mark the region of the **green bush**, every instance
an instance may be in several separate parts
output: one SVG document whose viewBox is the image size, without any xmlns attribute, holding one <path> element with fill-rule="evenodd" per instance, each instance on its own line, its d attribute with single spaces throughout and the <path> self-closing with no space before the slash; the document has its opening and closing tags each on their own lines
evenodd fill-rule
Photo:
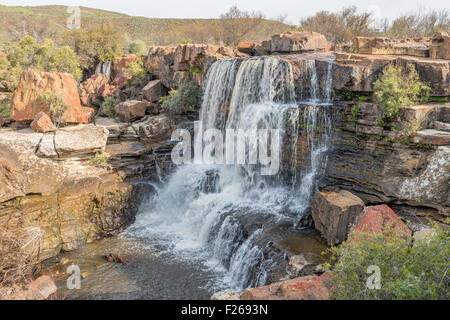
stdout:
<svg viewBox="0 0 450 320">
<path fill-rule="evenodd" d="M 42 71 L 53 72 L 62 72 L 71 73 L 75 79 L 80 80 L 82 75 L 78 59 L 74 51 L 67 46 L 61 47 L 56 47 L 53 41 L 49 40 L 45 40 L 42 44 L 37 42 L 31 36 L 27 36 L 16 42 L 9 42 L 4 44 L 3 49 L 6 54 L 6 58 L 0 58 L 0 80 L 6 81 L 8 88 L 12 91 L 17 87 L 21 74 L 25 68 L 32 67 Z"/>
<path fill-rule="evenodd" d="M 139 39 L 135 39 L 130 42 L 128 46 L 128 51 L 130 54 L 143 55 L 147 53 L 147 46 L 145 42 Z"/>
<path fill-rule="evenodd" d="M 448 299 L 450 295 L 450 278 L 449 265 L 450 253 L 449 232 L 435 227 L 434 236 L 427 241 L 419 240 L 412 245 L 409 241 L 391 234 L 383 235 L 374 235 L 362 233 L 357 234 L 358 240 L 346 242 L 339 247 L 331 248 L 332 260 L 336 262 L 332 269 L 334 285 L 334 298 L 340 300 L 370 300 L 374 299 L 379 300 L 430 299 Z M 369 266 L 378 266 L 381 271 L 381 290 L 367 288 L 368 270 Z"/>
<path fill-rule="evenodd" d="M 67 106 L 64 101 L 61 94 L 54 92 L 50 90 L 46 90 L 38 97 L 42 102 L 46 104 L 49 109 L 50 114 L 52 115 L 55 126 L 58 127 L 64 124 L 63 117 L 64 114 L 67 109 Z"/>
<path fill-rule="evenodd" d="M 131 62 L 128 67 L 126 72 L 128 77 L 132 80 L 132 84 L 138 86 L 147 84 L 150 80 L 151 79 L 151 75 L 149 74 L 145 68 L 144 63 L 144 57 L 142 56 L 138 56 L 136 60 Z"/>
<path fill-rule="evenodd" d="M 162 105 L 162 109 L 166 112 L 170 114 L 181 114 L 190 111 L 192 111 L 199 105 L 200 101 L 201 93 L 200 88 L 195 80 L 190 79 L 186 79 L 181 85 L 178 90 L 170 90 L 169 95 L 161 98 Z"/>
<path fill-rule="evenodd" d="M 106 97 L 102 105 L 102 109 L 104 114 L 111 118 L 113 118 L 116 116 L 116 112 L 115 109 L 118 103 L 119 105 L 120 101 L 120 98 L 116 96 L 109 96 L 111 97 Z"/>
<path fill-rule="evenodd" d="M 9 102 L 5 101 L 1 101 L 0 104 L 0 115 L 5 119 L 10 117 L 10 106 Z"/>
<path fill-rule="evenodd" d="M 383 115 L 386 122 L 392 121 L 399 113 L 401 109 L 406 106 L 411 106 L 423 102 L 427 102 L 431 89 L 429 85 L 421 82 L 418 74 L 413 64 L 408 64 L 407 71 L 393 65 L 389 65 L 385 67 L 380 78 L 374 83 L 374 92 L 377 103 L 383 106 Z"/>
<path fill-rule="evenodd" d="M 104 24 L 87 28 L 83 28 L 79 30 L 75 30 L 67 31 L 64 38 L 65 43 L 71 46 L 77 54 L 80 62 L 84 69 L 90 70 L 94 70 L 99 62 L 104 62 L 111 61 L 122 55 L 123 52 L 122 47 L 123 37 L 120 31 L 111 24 Z"/>
</svg>

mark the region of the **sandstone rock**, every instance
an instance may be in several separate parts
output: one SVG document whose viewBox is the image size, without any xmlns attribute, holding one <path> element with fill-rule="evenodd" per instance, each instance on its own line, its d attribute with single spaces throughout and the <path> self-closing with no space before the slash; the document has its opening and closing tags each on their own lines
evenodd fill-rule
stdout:
<svg viewBox="0 0 450 320">
<path fill-rule="evenodd" d="M 3 117 L 0 113 L 0 129 L 2 127 L 4 122 Z"/>
<path fill-rule="evenodd" d="M 249 55 L 254 55 L 256 52 L 255 47 L 257 45 L 253 42 L 245 41 L 239 41 L 237 47 L 238 51 Z"/>
<path fill-rule="evenodd" d="M 107 130 L 93 125 L 81 125 L 79 126 L 70 127 L 58 130 L 55 134 L 54 141 L 54 146 L 59 157 L 70 156 L 91 156 L 97 152 L 105 150 L 107 139 L 109 134 Z"/>
<path fill-rule="evenodd" d="M 242 300 L 327 300 L 331 299 L 329 276 L 327 273 L 319 277 L 317 276 L 310 276 L 289 280 L 258 288 L 250 289 L 246 289 L 243 293 Z"/>
<path fill-rule="evenodd" d="M 95 97 L 95 101 L 98 101 L 99 106 L 102 103 L 99 101 L 104 101 L 106 97 L 109 97 L 118 95 L 120 91 L 120 89 L 116 86 L 108 84 L 103 84 L 99 89 Z"/>
<path fill-rule="evenodd" d="M 41 72 L 35 69 L 29 68 L 22 73 L 18 87 L 13 96 L 11 104 L 11 119 L 17 121 L 32 121 L 37 113 L 42 111 L 48 113 L 48 107 L 40 101 L 39 97 L 44 91 L 48 90 L 59 93 L 62 97 L 68 108 L 63 115 L 62 120 L 67 123 L 87 123 L 87 119 L 82 110 L 80 99 L 78 92 L 77 84 L 71 74 L 51 72 Z"/>
<path fill-rule="evenodd" d="M 35 117 L 33 121 L 30 126 L 35 132 L 44 133 L 49 132 L 56 131 L 56 127 L 55 126 L 48 115 L 47 114 L 43 112 L 38 112 Z"/>
<path fill-rule="evenodd" d="M 130 63 L 135 61 L 137 60 L 137 56 L 134 54 L 130 54 L 114 59 L 113 64 L 113 71 L 115 75 L 117 75 L 124 71 L 129 67 Z"/>
<path fill-rule="evenodd" d="M 42 276 L 31 283 L 28 287 L 27 299 L 34 300 L 45 300 L 49 298 L 49 297 L 57 292 L 57 288 L 54 282 L 51 277 L 47 276 Z"/>
<path fill-rule="evenodd" d="M 356 37 L 353 41 L 353 46 L 357 52 L 362 54 L 383 55 L 406 55 L 422 57 L 429 57 L 430 53 L 429 47 L 430 43 L 430 38 L 412 38 L 396 40 L 383 37 Z"/>
<path fill-rule="evenodd" d="M 80 86 L 80 96 L 81 102 L 84 106 L 99 105 L 98 101 L 96 99 L 98 95 L 99 90 L 107 84 L 109 83 L 109 78 L 103 74 L 97 73 L 92 76 L 87 80 L 83 82 Z"/>
<path fill-rule="evenodd" d="M 169 118 L 165 116 L 157 116 L 150 118 L 139 126 L 139 132 L 141 139 L 145 140 L 154 141 L 161 141 L 166 139 L 170 139 L 172 132 L 172 124 Z"/>
<path fill-rule="evenodd" d="M 241 292 L 232 292 L 222 291 L 224 292 L 219 292 L 214 294 L 211 298 L 211 300 L 216 301 L 237 301 L 241 300 L 242 294 Z"/>
<path fill-rule="evenodd" d="M 24 196 L 23 167 L 19 160 L 18 156 L 11 148 L 4 144 L 0 144 L 0 203 L 4 202 L 8 200 L 13 199 L 19 196 Z"/>
<path fill-rule="evenodd" d="M 357 217 L 364 210 L 364 204 L 362 200 L 346 190 L 341 190 L 338 192 L 317 192 L 311 203 L 311 208 L 316 228 L 326 238 L 329 245 L 334 245 L 345 241 L 352 225 Z"/>
<path fill-rule="evenodd" d="M 318 51 L 323 51 L 329 45 L 324 35 L 314 32 L 289 32 L 285 34 L 277 34 L 272 36 L 270 49 L 272 53 L 291 53 L 295 52 Z"/>
<path fill-rule="evenodd" d="M 413 142 L 423 144 L 428 144 L 441 146 L 450 145 L 450 132 L 445 131 L 441 131 L 433 129 L 427 129 L 419 131 L 418 131 L 414 133 Z"/>
<path fill-rule="evenodd" d="M 88 119 L 88 123 L 92 123 L 94 121 L 95 113 L 96 115 L 96 110 L 94 108 L 90 107 L 82 107 L 83 112 L 87 118 Z"/>
<path fill-rule="evenodd" d="M 142 90 L 143 95 L 145 99 L 151 102 L 158 102 L 162 95 L 162 85 L 160 80 L 153 80 L 148 83 Z"/>
<path fill-rule="evenodd" d="M 354 231 L 353 230 L 349 236 L 350 241 L 358 241 L 358 232 L 367 233 L 375 235 L 383 234 L 389 237 L 391 228 L 396 237 L 403 238 L 407 240 L 411 239 L 412 232 L 393 211 L 393 210 L 386 205 L 381 205 L 379 206 L 366 207 L 361 215 L 357 218 Z"/>
<path fill-rule="evenodd" d="M 187 77 L 195 80 L 201 85 L 204 76 L 211 65 L 216 61 L 227 58 L 233 58 L 239 55 L 238 52 L 230 48 L 199 44 L 188 44 L 175 47 L 151 47 L 145 63 L 148 72 L 160 79 L 163 85 L 168 88 L 172 88 L 176 89 Z M 201 70 L 203 74 L 194 72 L 188 72 L 192 69 Z"/>
<path fill-rule="evenodd" d="M 120 103 L 116 106 L 116 114 L 120 120 L 120 121 L 125 122 L 131 122 L 139 119 L 145 116 L 146 109 L 149 105 L 149 103 L 145 101 L 129 100 L 124 102 Z"/>
<path fill-rule="evenodd" d="M 113 70 L 114 78 L 112 82 L 112 85 L 117 87 L 121 89 L 126 87 L 131 84 L 130 83 L 131 79 L 130 78 L 127 74 L 127 70 L 131 62 L 133 62 L 137 60 L 137 56 L 133 54 L 129 54 L 122 57 L 116 58 L 113 63 Z"/>
<path fill-rule="evenodd" d="M 430 50 L 430 57 L 433 59 L 443 59 L 450 60 L 450 33 L 448 32 L 442 32 L 433 36 L 431 45 Z"/>
</svg>

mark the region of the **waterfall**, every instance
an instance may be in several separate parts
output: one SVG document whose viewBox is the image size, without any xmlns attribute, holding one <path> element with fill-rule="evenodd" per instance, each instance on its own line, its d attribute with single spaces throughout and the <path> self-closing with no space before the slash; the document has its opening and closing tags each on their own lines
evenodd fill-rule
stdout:
<svg viewBox="0 0 450 320">
<path fill-rule="evenodd" d="M 204 86 L 204 96 L 200 114 L 204 129 L 215 128 L 223 131 L 227 129 L 279 129 L 281 133 L 283 161 L 289 173 L 284 178 L 282 173 L 275 177 L 263 177 L 255 165 L 213 165 L 209 164 L 183 165 L 178 168 L 152 198 L 143 206 L 135 224 L 128 231 L 141 238 L 150 238 L 180 258 L 198 259 L 202 265 L 219 273 L 223 288 L 231 290 L 241 290 L 246 287 L 264 285 L 270 269 L 277 262 L 265 257 L 264 248 L 257 244 L 264 236 L 264 223 L 284 220 L 293 221 L 303 214 L 306 198 L 301 196 L 307 184 L 311 185 L 315 175 L 314 171 L 319 165 L 323 149 L 312 136 L 310 142 L 315 153 L 311 160 L 311 177 L 302 176 L 300 184 L 296 176 L 297 165 L 296 157 L 300 110 L 296 102 L 292 64 L 275 57 L 260 57 L 241 60 L 233 59 L 219 61 L 213 64 L 207 74 Z M 319 117 L 318 109 L 306 108 L 304 114 L 313 127 Z M 312 97 L 319 97 L 317 74 L 311 78 Z M 258 228 L 248 228 L 248 220 L 261 222 Z M 313 72 L 311 63 L 309 74 Z"/>
<path fill-rule="evenodd" d="M 104 74 L 106 77 L 110 78 L 111 74 L 111 70 L 112 62 L 110 61 L 102 63 L 101 61 L 98 65 L 97 65 L 95 73 L 97 74 L 98 73 Z"/>
</svg>

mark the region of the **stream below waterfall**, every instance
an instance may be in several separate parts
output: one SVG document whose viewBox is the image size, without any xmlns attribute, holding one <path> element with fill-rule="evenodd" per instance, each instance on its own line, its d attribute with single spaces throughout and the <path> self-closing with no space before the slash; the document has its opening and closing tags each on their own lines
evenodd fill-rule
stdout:
<svg viewBox="0 0 450 320">
<path fill-rule="evenodd" d="M 280 266 L 286 263 L 288 255 L 307 253 L 317 257 L 320 264 L 320 254 L 327 246 L 314 230 L 297 230 L 296 226 L 309 207 L 310 199 L 316 189 L 316 181 L 323 171 L 332 130 L 329 114 L 331 95 L 331 61 L 324 88 L 320 88 L 314 60 L 304 60 L 301 82 L 308 83 L 302 87 L 301 98 L 295 91 L 294 77 L 291 64 L 277 57 L 221 60 L 212 65 L 206 77 L 200 119 L 204 129 L 216 129 L 220 131 L 263 129 L 279 131 L 281 143 L 280 160 L 282 169 L 274 176 L 261 175 L 261 164 L 228 165 L 199 163 L 194 165 L 181 165 L 163 181 L 152 183 L 155 191 L 143 205 L 134 224 L 122 235 L 91 244 L 82 249 L 65 254 L 89 274 L 83 281 L 81 290 L 64 290 L 65 282 L 58 283 L 69 299 L 209 299 L 213 293 L 222 290 L 237 291 L 266 284 L 278 272 Z M 306 164 L 297 164 L 297 145 L 300 125 L 305 129 L 310 156 Z M 111 252 L 118 252 L 130 258 L 130 265 L 105 264 L 101 256 Z M 316 129 L 320 127 L 320 136 Z"/>
</svg>

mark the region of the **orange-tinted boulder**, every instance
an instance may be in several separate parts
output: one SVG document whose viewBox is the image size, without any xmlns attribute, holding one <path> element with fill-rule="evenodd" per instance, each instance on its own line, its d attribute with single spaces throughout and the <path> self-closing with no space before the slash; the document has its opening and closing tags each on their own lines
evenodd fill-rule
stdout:
<svg viewBox="0 0 450 320">
<path fill-rule="evenodd" d="M 244 54 L 254 55 L 256 51 L 255 50 L 255 45 L 257 45 L 253 42 L 247 41 L 239 41 L 238 44 L 237 48 L 239 52 L 246 53 Z"/>
<path fill-rule="evenodd" d="M 443 59 L 450 60 L 450 32 L 443 32 L 436 34 L 432 39 L 432 41 L 430 49 L 430 57 L 433 59 Z"/>
<path fill-rule="evenodd" d="M 81 102 L 84 106 L 96 105 L 98 104 L 96 101 L 97 94 L 101 87 L 109 83 L 109 78 L 103 74 L 97 73 L 99 74 L 95 74 L 81 84 L 80 96 Z"/>
<path fill-rule="evenodd" d="M 121 122 L 130 122 L 141 118 L 145 116 L 146 109 L 151 104 L 146 101 L 130 100 L 124 102 L 120 103 L 116 106 L 116 114 Z"/>
<path fill-rule="evenodd" d="M 60 94 L 67 107 L 65 112 L 62 117 L 62 121 L 66 123 L 87 123 L 88 120 L 82 110 L 81 103 L 78 91 L 77 83 L 71 74 L 66 73 L 48 72 L 42 72 L 32 68 L 28 68 L 22 73 L 17 90 L 14 93 L 11 104 L 11 119 L 17 121 L 32 121 L 38 112 L 49 112 L 48 108 L 39 98 L 42 93 L 47 90 Z"/>
<path fill-rule="evenodd" d="M 393 235 L 403 238 L 407 240 L 411 238 L 412 232 L 395 213 L 391 208 L 386 205 L 380 205 L 378 206 L 366 207 L 361 215 L 357 218 L 354 229 L 349 236 L 349 239 L 354 240 L 358 240 L 358 233 L 367 233 L 375 235 L 383 234 L 387 236 L 391 236 L 391 231 L 395 233 Z"/>
<path fill-rule="evenodd" d="M 243 293 L 242 300 L 327 300 L 331 299 L 331 292 L 330 294 L 331 283 L 329 274 L 326 273 L 321 276 L 308 276 L 285 281 L 257 288 L 246 289 Z"/>
<path fill-rule="evenodd" d="M 285 34 L 279 34 L 273 35 L 271 39 L 270 50 L 273 53 L 288 53 L 295 52 L 318 51 L 324 51 L 328 46 L 327 40 L 324 35 L 314 32 L 289 32 Z"/>
<path fill-rule="evenodd" d="M 39 112 L 35 117 L 33 121 L 30 126 L 33 131 L 41 133 L 51 132 L 56 130 L 56 128 L 51 119 L 47 114 L 43 112 Z"/>
</svg>

